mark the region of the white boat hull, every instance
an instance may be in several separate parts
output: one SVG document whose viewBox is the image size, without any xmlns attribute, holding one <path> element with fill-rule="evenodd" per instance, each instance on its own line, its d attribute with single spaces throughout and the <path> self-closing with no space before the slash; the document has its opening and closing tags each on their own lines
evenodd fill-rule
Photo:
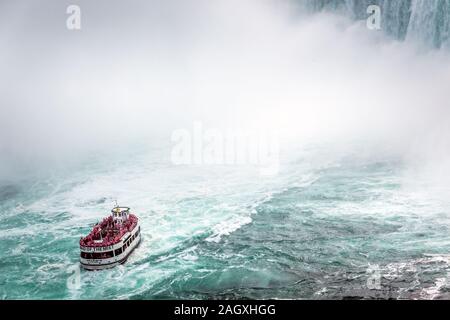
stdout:
<svg viewBox="0 0 450 320">
<path fill-rule="evenodd" d="M 89 248 L 81 247 L 82 256 L 80 258 L 80 263 L 83 268 L 87 270 L 97 270 L 108 269 L 116 266 L 125 262 L 128 258 L 134 249 L 140 244 L 141 238 L 140 228 L 139 223 L 133 230 L 132 232 L 124 235 L 122 240 L 119 243 L 109 247 L 107 249 L 103 248 Z M 91 259 L 83 258 L 83 253 L 88 254 L 97 253 L 101 252 L 112 254 L 113 256 L 109 258 Z"/>
</svg>

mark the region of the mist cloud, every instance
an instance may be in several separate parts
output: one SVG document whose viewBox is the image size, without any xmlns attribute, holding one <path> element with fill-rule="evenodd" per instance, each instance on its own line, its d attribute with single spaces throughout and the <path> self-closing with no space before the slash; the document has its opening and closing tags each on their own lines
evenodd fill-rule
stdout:
<svg viewBox="0 0 450 320">
<path fill-rule="evenodd" d="M 335 140 L 340 143 L 356 139 L 366 139 L 404 156 L 405 161 L 437 169 L 439 173 L 448 172 L 449 147 L 450 61 L 447 51 L 420 51 L 413 42 L 397 42 L 365 27 L 365 21 L 353 22 L 333 13 L 308 15 L 280 1 L 171 1 L 75 1 L 82 9 L 82 30 L 68 31 L 65 24 L 68 1 L 17 1 L 2 5 L 0 24 L 0 151 L 0 176 L 10 176 L 15 168 L 83 154 L 98 149 L 156 137 L 170 142 L 171 131 L 190 126 L 198 120 L 211 127 L 256 127 L 280 130 L 289 141 L 288 147 L 295 148 L 310 140 Z"/>
</svg>

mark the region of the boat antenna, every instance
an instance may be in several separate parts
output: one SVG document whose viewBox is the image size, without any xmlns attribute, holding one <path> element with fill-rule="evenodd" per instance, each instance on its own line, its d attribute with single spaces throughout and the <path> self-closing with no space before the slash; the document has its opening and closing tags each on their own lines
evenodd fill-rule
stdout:
<svg viewBox="0 0 450 320">
<path fill-rule="evenodd" d="M 115 208 L 118 208 L 119 207 L 117 201 L 118 200 L 114 200 L 115 204 Z"/>
</svg>

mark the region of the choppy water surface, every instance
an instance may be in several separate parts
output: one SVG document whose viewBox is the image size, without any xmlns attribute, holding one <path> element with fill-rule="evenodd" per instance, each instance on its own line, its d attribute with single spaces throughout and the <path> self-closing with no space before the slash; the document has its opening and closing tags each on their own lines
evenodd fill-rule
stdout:
<svg viewBox="0 0 450 320">
<path fill-rule="evenodd" d="M 139 152 L 133 157 L 116 157 L 114 161 L 94 159 L 76 170 L 21 183 L 2 185 L 0 191 L 0 296 L 4 299 L 81 299 L 232 298 L 286 298 L 290 299 L 357 298 L 450 298 L 446 279 L 450 266 L 450 205 L 430 189 L 405 187 L 403 163 L 395 159 L 364 157 L 356 153 L 328 157 L 326 149 L 304 149 L 289 160 L 284 158 L 279 175 L 263 178 L 255 168 L 235 166 L 224 167 L 210 166 L 173 166 L 167 159 L 167 150 Z M 116 197 L 122 205 L 129 205 L 142 221 L 143 242 L 124 265 L 101 272 L 80 271 L 80 287 L 70 285 L 78 265 L 78 239 L 89 230 L 90 226 L 108 213 Z"/>
</svg>

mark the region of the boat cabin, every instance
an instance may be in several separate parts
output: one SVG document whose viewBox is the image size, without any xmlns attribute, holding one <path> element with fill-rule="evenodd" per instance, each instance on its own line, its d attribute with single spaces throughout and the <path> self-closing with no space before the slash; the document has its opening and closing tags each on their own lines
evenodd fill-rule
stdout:
<svg viewBox="0 0 450 320">
<path fill-rule="evenodd" d="M 117 224 L 121 224 L 128 220 L 130 208 L 126 207 L 115 207 L 115 208 L 111 210 L 112 214 L 113 221 Z"/>
</svg>

